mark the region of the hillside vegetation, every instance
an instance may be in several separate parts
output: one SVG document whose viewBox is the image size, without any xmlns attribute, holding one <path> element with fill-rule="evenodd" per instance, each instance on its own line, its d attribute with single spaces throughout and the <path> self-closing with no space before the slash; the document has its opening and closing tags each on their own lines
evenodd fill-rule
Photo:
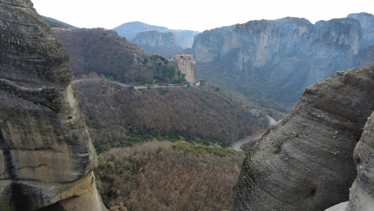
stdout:
<svg viewBox="0 0 374 211">
<path fill-rule="evenodd" d="M 100 29 L 78 29 L 69 31 L 63 30 L 55 30 L 53 31 L 57 36 L 59 40 L 69 55 L 70 59 L 70 63 L 75 75 L 78 76 L 85 74 L 96 73 L 115 80 L 128 83 L 144 83 L 150 79 L 153 79 L 154 75 L 155 74 L 159 73 L 161 65 L 166 65 L 167 60 L 163 57 L 154 55 L 152 56 L 149 55 L 136 45 L 121 37 L 115 32 L 116 31 Z"/>
<path fill-rule="evenodd" d="M 186 143 L 173 143 L 164 141 L 162 142 L 149 142 L 129 148 L 116 148 L 104 153 L 99 156 L 99 165 L 96 177 L 98 180 L 98 188 L 105 204 L 109 207 L 122 207 L 122 210 L 145 211 L 149 210 L 156 211 L 164 211 L 185 210 L 195 211 L 202 210 L 206 211 L 211 210 L 228 210 L 232 202 L 232 189 L 240 172 L 239 168 L 244 158 L 244 154 L 231 150 L 200 146 L 196 146 Z M 208 153 L 209 150 L 213 150 L 217 153 Z"/>
<path fill-rule="evenodd" d="M 118 86 L 103 80 L 77 82 L 73 87 L 82 103 L 83 109 L 90 132 L 99 153 L 112 147 L 123 146 L 130 146 L 135 143 L 152 140 L 184 140 L 191 142 L 203 143 L 207 146 L 211 143 L 217 143 L 223 146 L 228 146 L 233 142 L 262 128 L 267 128 L 268 123 L 260 109 L 256 115 L 252 114 L 251 110 L 255 108 L 253 105 L 227 93 L 217 86 L 209 85 L 200 87 L 168 88 L 137 90 Z"/>
</svg>

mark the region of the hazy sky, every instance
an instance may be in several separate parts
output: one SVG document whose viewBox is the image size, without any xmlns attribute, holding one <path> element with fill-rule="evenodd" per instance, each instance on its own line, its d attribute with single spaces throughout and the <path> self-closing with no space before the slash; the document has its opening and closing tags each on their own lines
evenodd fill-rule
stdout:
<svg viewBox="0 0 374 211">
<path fill-rule="evenodd" d="M 333 18 L 340 18 L 345 17 L 350 13 L 356 13 L 361 12 L 374 13 L 374 0 L 356 0 L 352 1 L 332 0 L 316 0 L 312 1 L 288 0 L 258 0 L 254 1 L 234 0 L 221 1 L 201 0 L 105 0 L 32 0 L 36 9 L 39 14 L 57 19 L 75 26 L 89 28 L 99 27 L 110 29 L 127 22 L 138 21 L 153 25 L 163 26 L 173 29 L 184 29 L 202 31 L 218 27 L 232 25 L 238 23 L 244 23 L 251 20 L 267 19 L 271 20 L 289 16 L 296 17 L 302 17 L 307 19 L 314 23 L 319 20 L 329 20 Z"/>
</svg>

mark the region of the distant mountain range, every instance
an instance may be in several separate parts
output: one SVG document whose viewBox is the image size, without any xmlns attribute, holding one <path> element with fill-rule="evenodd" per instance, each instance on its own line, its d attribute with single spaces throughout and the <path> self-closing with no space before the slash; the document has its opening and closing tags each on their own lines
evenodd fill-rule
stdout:
<svg viewBox="0 0 374 211">
<path fill-rule="evenodd" d="M 143 49 L 148 53 L 152 54 L 152 53 L 161 55 L 167 58 L 173 57 L 174 55 L 184 53 L 190 53 L 194 41 L 194 37 L 199 31 L 183 30 L 172 30 L 165 27 L 151 25 L 136 21 L 137 22 L 132 22 L 123 24 L 113 29 L 115 31 L 121 36 L 132 42 L 136 44 Z M 41 16 L 44 18 L 51 28 L 58 28 L 75 29 L 79 28 L 58 20 L 49 17 Z"/>
<path fill-rule="evenodd" d="M 192 47 L 194 39 L 194 36 L 199 33 L 198 31 L 184 30 L 174 30 L 159 26 L 151 25 L 137 21 L 133 22 L 125 23 L 119 26 L 114 28 L 113 30 L 117 31 L 119 35 L 120 35 L 131 41 L 132 40 L 133 40 L 138 33 L 154 30 L 158 31 L 162 33 L 172 32 L 175 35 L 177 44 L 183 48 L 183 49 Z"/>
</svg>

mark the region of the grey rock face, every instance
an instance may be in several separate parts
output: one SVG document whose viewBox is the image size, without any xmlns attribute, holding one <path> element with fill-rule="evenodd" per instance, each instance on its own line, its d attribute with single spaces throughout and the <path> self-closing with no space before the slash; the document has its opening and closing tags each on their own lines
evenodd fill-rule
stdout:
<svg viewBox="0 0 374 211">
<path fill-rule="evenodd" d="M 202 63 L 206 63 L 216 61 L 220 58 L 220 52 L 223 46 L 224 40 L 225 42 L 225 37 L 229 35 L 234 28 L 234 26 L 230 27 L 225 27 L 213 29 L 199 34 L 195 37 L 195 40 L 193 46 L 193 50 L 195 54 L 195 59 L 200 62 Z"/>
<path fill-rule="evenodd" d="M 82 184 L 81 179 L 85 177 L 86 186 L 81 185 L 79 189 L 86 187 L 91 189 L 93 195 L 96 191 L 92 171 L 97 164 L 97 158 L 88 133 L 82 113 L 80 103 L 70 85 L 73 75 L 67 54 L 42 17 L 38 15 L 32 7 L 31 0 L 1 0 L 0 5 L 0 128 L 0 196 L 2 203 L 8 204 L 12 210 L 19 211 L 35 210 L 74 196 L 79 198 L 83 193 L 75 190 L 75 184 Z M 97 201 L 89 201 L 96 210 L 103 210 L 101 199 L 96 197 Z M 87 210 L 92 210 L 88 206 Z"/>
<path fill-rule="evenodd" d="M 264 135 L 262 139 L 247 156 L 243 164 L 239 179 L 235 187 L 234 201 L 231 211 L 248 210 L 275 210 L 294 211 L 323 210 L 335 204 L 348 200 L 349 188 L 356 177 L 356 173 L 353 158 L 353 150 L 361 135 L 365 122 L 374 109 L 374 66 L 366 68 L 359 68 L 338 73 L 336 77 L 327 79 L 323 82 L 314 85 L 307 88 L 302 96 L 297 102 L 289 115 L 276 125 L 271 127 Z M 355 151 L 356 162 L 360 162 L 364 170 L 368 164 L 370 148 L 362 149 L 359 145 Z M 367 180 L 363 170 L 359 174 L 363 180 Z M 367 187 L 373 188 L 370 182 Z M 367 143 L 363 142 L 362 146 Z"/>
<path fill-rule="evenodd" d="M 177 44 L 183 48 L 184 49 L 188 48 L 192 48 L 194 40 L 194 36 L 199 33 L 197 31 L 183 30 L 173 30 L 169 31 L 171 32 L 176 36 L 176 40 Z"/>
<path fill-rule="evenodd" d="M 372 14 L 364 13 L 356 13 L 354 14 L 349 14 L 347 17 L 358 19 L 360 21 L 363 32 L 362 33 L 361 46 L 359 47 L 363 48 L 369 45 L 370 45 L 374 44 L 374 32 L 373 28 L 374 24 L 374 17 Z"/>
<path fill-rule="evenodd" d="M 196 36 L 193 47 L 195 57 L 198 63 L 200 76 L 207 79 L 221 77 L 216 83 L 229 83 L 233 86 L 241 87 L 241 86 L 254 88 L 261 90 L 262 94 L 279 102 L 293 104 L 307 87 L 334 75 L 337 71 L 341 71 L 359 66 L 359 51 L 362 47 L 362 37 L 370 37 L 370 34 L 364 36 L 360 21 L 354 18 L 333 19 L 329 21 L 320 21 L 313 25 L 306 19 L 288 17 L 272 21 L 267 20 L 251 21 L 244 24 L 238 24 L 233 31 L 227 31 L 223 28 L 206 31 Z M 374 26 L 370 21 L 364 19 L 366 29 Z M 234 84 L 228 80 L 233 79 Z"/>
<path fill-rule="evenodd" d="M 172 57 L 177 54 L 179 54 L 183 51 L 182 47 L 179 46 L 176 41 L 176 36 L 172 33 L 171 32 L 163 33 L 154 30 L 152 31 L 148 31 L 137 34 L 133 40 L 133 42 L 137 44 L 148 53 L 153 53 L 161 55 L 168 58 Z"/>
<path fill-rule="evenodd" d="M 373 171 L 374 161 L 373 154 L 374 156 L 374 113 L 372 113 L 366 124 L 360 140 L 356 146 L 354 152 L 354 158 L 356 165 L 357 173 L 357 177 L 351 188 L 350 196 L 350 200 L 348 204 L 347 211 L 369 211 L 374 210 L 374 175 Z"/>
</svg>

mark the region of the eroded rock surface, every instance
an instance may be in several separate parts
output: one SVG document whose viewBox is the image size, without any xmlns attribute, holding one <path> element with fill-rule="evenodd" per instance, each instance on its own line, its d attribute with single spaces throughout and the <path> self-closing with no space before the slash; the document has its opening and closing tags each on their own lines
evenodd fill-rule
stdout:
<svg viewBox="0 0 374 211">
<path fill-rule="evenodd" d="M 372 113 L 365 125 L 361 138 L 359 142 L 356 146 L 354 150 L 354 158 L 356 165 L 357 173 L 357 177 L 352 186 L 350 190 L 350 201 L 339 204 L 332 207 L 325 211 L 370 211 L 374 210 L 374 175 L 373 171 L 374 161 L 373 154 L 374 156 L 374 113 Z"/>
<path fill-rule="evenodd" d="M 357 173 L 357 177 L 351 188 L 350 199 L 347 209 L 349 211 L 370 211 L 374 210 L 374 157 L 373 159 L 374 151 L 374 112 L 368 120 L 366 124 L 360 140 L 355 148 L 354 153 L 354 158 L 356 165 Z"/>
<path fill-rule="evenodd" d="M 261 140 L 247 156 L 243 164 L 241 173 L 238 182 L 235 187 L 234 201 L 231 211 L 248 210 L 278 210 L 293 211 L 323 210 L 334 205 L 348 200 L 349 188 L 356 177 L 355 165 L 353 159 L 353 150 L 361 135 L 365 122 L 374 109 L 374 66 L 366 68 L 360 68 L 338 73 L 336 77 L 327 79 L 323 82 L 308 87 L 293 108 L 290 114 L 282 121 L 268 130 Z M 356 162 L 360 161 L 359 170 L 359 178 L 363 181 L 371 177 L 369 169 L 364 170 L 369 163 L 371 147 L 359 147 L 369 144 L 364 141 L 359 145 L 355 151 Z M 372 190 L 373 185 L 368 185 L 366 190 Z M 365 193 L 360 192 L 361 198 L 365 199 Z M 359 179 L 355 186 L 360 186 Z M 369 133 L 362 135 L 370 137 Z"/>
<path fill-rule="evenodd" d="M 36 210 L 66 199 L 74 198 L 81 199 L 80 203 L 93 203 L 89 208 L 80 210 L 105 210 L 99 195 L 96 200 L 87 201 L 81 193 L 91 188 L 90 194 L 97 194 L 94 177 L 92 175 L 92 171 L 97 164 L 97 158 L 86 127 L 80 104 L 70 84 L 72 80 L 73 73 L 69 65 L 69 57 L 42 17 L 38 15 L 29 0 L 0 0 L 0 127 L 0 197 L 2 201 L 0 206 L 10 206 L 11 210 L 20 211 Z M 73 191 L 77 184 L 86 184 L 80 186 L 81 192 Z M 90 182 L 83 182 L 88 176 Z"/>
</svg>

